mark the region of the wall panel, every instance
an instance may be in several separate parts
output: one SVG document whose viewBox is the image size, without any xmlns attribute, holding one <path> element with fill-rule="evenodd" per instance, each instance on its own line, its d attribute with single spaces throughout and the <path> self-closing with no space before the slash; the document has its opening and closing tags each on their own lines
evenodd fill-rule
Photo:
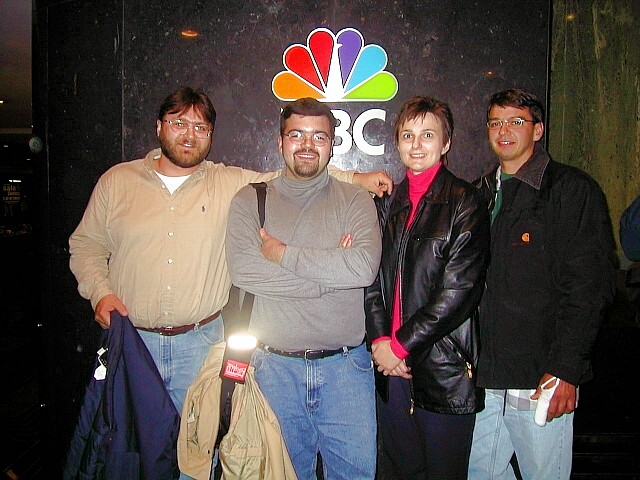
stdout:
<svg viewBox="0 0 640 480">
<path fill-rule="evenodd" d="M 316 28 L 327 28 L 335 34 L 346 27 L 355 28 L 363 35 L 365 45 L 377 44 L 388 54 L 387 70 L 398 79 L 398 95 L 386 102 L 332 102 L 331 106 L 348 112 L 352 122 L 364 111 L 374 108 L 386 111 L 385 122 L 369 122 L 364 136 L 373 144 L 385 144 L 384 156 L 370 156 L 355 148 L 333 159 L 340 167 L 357 169 L 388 168 L 399 178 L 401 174 L 391 136 L 392 122 L 403 101 L 416 94 L 430 95 L 451 103 L 456 127 L 450 160 L 453 171 L 468 179 L 475 178 L 492 159 L 485 140 L 485 103 L 492 92 L 511 86 L 520 86 L 532 90 L 546 100 L 549 1 L 522 2 L 515 9 L 513 2 L 427 1 L 389 2 L 385 0 L 313 2 L 297 0 L 268 3 L 254 1 L 214 2 L 198 0 L 159 3 L 152 7 L 138 0 L 125 2 L 124 26 L 123 127 L 124 136 L 123 159 L 141 157 L 155 142 L 155 117 L 159 103 L 167 93 L 182 85 L 198 86 L 210 95 L 218 111 L 218 120 L 210 160 L 262 170 L 278 168 L 281 164 L 275 140 L 281 103 L 271 91 L 272 80 L 283 68 L 283 51 L 292 44 L 306 44 L 308 35 Z M 191 39 L 180 37 L 183 29 L 197 30 L 199 37 Z"/>
</svg>

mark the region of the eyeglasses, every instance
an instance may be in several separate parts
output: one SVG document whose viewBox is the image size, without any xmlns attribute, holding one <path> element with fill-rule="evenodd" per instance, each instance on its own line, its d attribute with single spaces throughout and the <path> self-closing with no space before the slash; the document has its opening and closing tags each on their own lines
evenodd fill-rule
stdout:
<svg viewBox="0 0 640 480">
<path fill-rule="evenodd" d="M 488 128 L 491 130 L 496 130 L 502 128 L 503 124 L 505 126 L 516 128 L 522 127 L 526 122 L 535 123 L 535 122 L 531 120 L 527 120 L 519 117 L 514 117 L 507 119 L 491 119 L 486 123 Z"/>
<path fill-rule="evenodd" d="M 310 134 L 313 144 L 319 147 L 326 145 L 330 140 L 329 135 L 323 132 L 315 132 Z M 302 144 L 304 140 L 308 134 L 298 130 L 293 130 L 282 135 L 288 136 L 290 141 L 294 144 Z"/>
<path fill-rule="evenodd" d="M 176 133 L 181 135 L 187 133 L 190 126 L 193 126 L 194 132 L 197 138 L 205 138 L 210 137 L 212 132 L 209 126 L 204 124 L 192 124 L 188 122 L 181 120 L 166 120 L 166 119 L 162 121 L 169 124 L 172 130 Z"/>
</svg>

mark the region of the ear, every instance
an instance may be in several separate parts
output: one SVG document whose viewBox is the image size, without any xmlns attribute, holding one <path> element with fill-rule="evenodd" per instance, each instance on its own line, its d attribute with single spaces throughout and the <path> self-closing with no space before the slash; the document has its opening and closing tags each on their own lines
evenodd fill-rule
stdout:
<svg viewBox="0 0 640 480">
<path fill-rule="evenodd" d="M 451 144 L 451 140 L 449 140 L 444 146 L 442 149 L 441 154 L 441 156 L 444 156 L 450 149 Z"/>
<path fill-rule="evenodd" d="M 156 135 L 159 136 L 161 131 L 162 123 L 160 120 L 156 120 Z"/>
<path fill-rule="evenodd" d="M 541 122 L 534 124 L 534 141 L 538 141 L 542 138 L 544 131 L 544 124 Z"/>
<path fill-rule="evenodd" d="M 283 140 L 282 135 L 279 135 L 277 138 L 278 148 L 280 155 L 283 156 Z"/>
</svg>

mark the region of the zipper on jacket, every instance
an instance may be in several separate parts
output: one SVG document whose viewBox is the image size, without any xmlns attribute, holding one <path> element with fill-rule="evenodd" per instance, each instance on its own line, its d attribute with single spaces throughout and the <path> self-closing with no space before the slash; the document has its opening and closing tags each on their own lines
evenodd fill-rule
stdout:
<svg viewBox="0 0 640 480">
<path fill-rule="evenodd" d="M 403 318 L 402 277 L 402 263 L 406 250 L 407 245 L 410 235 L 411 225 L 408 229 L 406 223 L 410 217 L 408 214 L 402 229 L 400 240 L 400 246 L 398 250 L 398 261 L 396 265 L 396 280 L 398 283 L 398 299 L 399 305 L 400 327 L 404 324 Z M 409 414 L 413 415 L 415 408 L 413 379 L 409 379 L 410 397 Z M 409 205 L 409 214 L 411 208 Z M 418 214 L 416 211 L 416 218 Z"/>
<path fill-rule="evenodd" d="M 414 388 L 413 379 L 409 379 L 410 393 L 410 403 L 409 414 L 412 416 L 415 410 L 414 392 Z"/>
<path fill-rule="evenodd" d="M 400 322 L 400 326 L 404 325 L 403 316 L 403 302 L 402 295 L 403 291 L 402 284 L 402 268 L 399 261 L 398 266 L 398 270 L 397 279 L 399 283 L 398 294 L 399 298 Z M 409 414 L 413 415 L 415 408 L 414 391 L 414 387 L 413 378 L 409 379 L 410 395 L 410 403 Z M 411 230 L 411 226 L 409 229 L 404 231 L 403 237 L 401 241 L 401 247 L 402 255 L 399 255 L 399 257 L 404 258 L 409 237 L 409 230 Z"/>
<path fill-rule="evenodd" d="M 473 379 L 473 368 L 471 363 L 463 353 L 464 351 L 460 345 L 456 342 L 449 336 L 446 336 L 442 339 L 449 344 L 456 355 L 463 361 L 465 365 L 466 373 L 469 379 Z"/>
<path fill-rule="evenodd" d="M 417 208 L 413 222 L 407 229 L 407 224 L 411 211 L 411 206 L 409 203 L 409 213 L 406 218 L 403 228 L 400 241 L 400 247 L 398 251 L 398 258 L 400 259 L 397 264 L 397 280 L 399 283 L 398 294 L 399 298 L 400 322 L 400 326 L 404 325 L 403 316 L 402 281 L 402 261 L 404 257 L 413 226 L 421 213 L 425 203 L 423 195 Z M 413 379 L 409 379 L 410 395 L 410 401 L 409 414 L 413 415 L 415 408 Z"/>
</svg>

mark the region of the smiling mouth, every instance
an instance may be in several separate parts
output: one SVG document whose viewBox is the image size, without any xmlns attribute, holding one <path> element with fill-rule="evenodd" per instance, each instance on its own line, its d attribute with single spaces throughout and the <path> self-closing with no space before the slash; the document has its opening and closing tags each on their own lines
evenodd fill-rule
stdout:
<svg viewBox="0 0 640 480">
<path fill-rule="evenodd" d="M 297 158 L 300 158 L 306 160 L 312 160 L 318 157 L 318 153 L 313 151 L 299 151 L 294 154 Z"/>
</svg>

